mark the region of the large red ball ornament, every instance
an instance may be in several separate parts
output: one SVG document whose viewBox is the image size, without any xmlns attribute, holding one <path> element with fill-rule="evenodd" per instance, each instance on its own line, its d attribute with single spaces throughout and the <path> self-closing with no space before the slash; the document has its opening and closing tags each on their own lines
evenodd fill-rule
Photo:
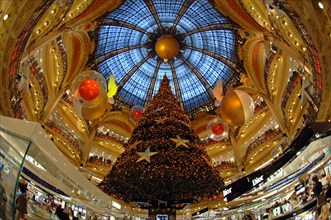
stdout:
<svg viewBox="0 0 331 220">
<path fill-rule="evenodd" d="M 211 120 L 210 121 L 207 126 L 207 131 L 210 138 L 216 141 L 219 141 L 225 138 L 227 138 L 228 134 L 228 126 L 227 124 L 223 122 L 223 120 L 217 117 L 218 118 L 214 118 Z"/>
<path fill-rule="evenodd" d="M 79 87 L 79 95 L 85 100 L 90 101 L 95 99 L 99 94 L 99 86 L 98 82 L 92 79 L 87 79 L 83 81 L 82 81 Z"/>
<path fill-rule="evenodd" d="M 133 119 L 138 120 L 140 119 L 142 115 L 142 111 L 138 109 L 134 110 L 133 109 L 132 115 Z"/>
<path fill-rule="evenodd" d="M 144 109 L 143 107 L 139 106 L 135 106 L 131 108 L 131 113 L 130 118 L 133 122 L 137 122 L 142 116 Z"/>
<path fill-rule="evenodd" d="M 92 70 L 86 70 L 77 75 L 77 76 L 74 80 L 71 89 L 73 106 L 77 115 L 87 120 L 94 120 L 100 117 L 104 113 L 107 108 L 108 104 L 108 98 L 106 93 L 107 87 L 107 83 L 105 79 L 101 74 L 96 71 Z"/>
<path fill-rule="evenodd" d="M 211 128 L 214 135 L 221 135 L 224 131 L 225 130 L 223 124 L 221 123 L 215 123 L 217 124 L 213 124 Z"/>
</svg>

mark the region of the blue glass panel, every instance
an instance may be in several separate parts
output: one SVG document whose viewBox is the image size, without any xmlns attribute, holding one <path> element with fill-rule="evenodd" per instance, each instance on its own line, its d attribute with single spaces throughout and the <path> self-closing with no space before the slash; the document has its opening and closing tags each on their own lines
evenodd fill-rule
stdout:
<svg viewBox="0 0 331 220">
<path fill-rule="evenodd" d="M 182 5 L 183 1 L 173 0 L 162 0 L 160 1 L 155 1 L 154 3 L 158 16 L 161 21 L 162 25 L 166 26 L 171 27 Z"/>
<path fill-rule="evenodd" d="M 147 30 L 146 27 L 150 27 L 155 25 L 156 23 L 148 8 L 142 0 L 127 0 L 117 9 L 105 16 L 108 18 L 113 18 L 119 20 L 126 21 L 139 27 Z"/>
<path fill-rule="evenodd" d="M 219 53 L 221 55 L 227 58 L 233 59 L 235 54 L 235 39 L 234 34 L 230 31 L 220 30 L 218 31 L 207 31 L 191 35 L 194 39 L 198 39 L 200 41 L 195 42 L 194 41 L 192 46 Z M 199 36 L 194 36 L 197 35 Z M 209 43 L 212 42 L 214 43 Z"/>
<path fill-rule="evenodd" d="M 101 55 L 111 51 L 123 48 L 130 46 L 137 45 L 146 42 L 141 42 L 141 38 L 142 39 L 144 34 L 138 31 L 135 31 L 131 29 L 115 26 L 102 26 L 99 31 L 99 36 L 96 50 L 95 57 L 101 56 Z"/>
<path fill-rule="evenodd" d="M 158 27 L 157 23 L 152 14 L 153 7 L 149 8 L 143 0 L 127 0 L 120 7 L 106 15 L 104 19 L 112 19 L 129 23 L 131 27 L 121 27 L 117 24 L 112 26 L 110 20 L 107 25 L 102 23 L 98 31 L 98 38 L 95 52 L 93 56 L 98 69 L 105 77 L 108 80 L 110 74 L 114 74 L 117 83 L 121 86 L 118 98 L 129 106 L 139 105 L 143 106 L 157 65 L 156 57 L 152 57 L 148 59 L 132 74 L 132 69 L 136 67 L 144 58 L 148 56 L 148 47 L 143 45 L 150 41 L 149 36 L 156 33 Z M 215 54 L 221 59 L 219 60 L 199 51 L 181 48 L 181 53 L 186 61 L 192 64 L 198 73 L 194 73 L 186 63 L 181 59 L 175 56 L 174 61 L 175 72 L 183 102 L 185 111 L 190 111 L 209 102 L 211 98 L 207 90 L 211 90 L 215 85 L 218 79 L 222 79 L 225 84 L 230 78 L 234 71 L 222 59 L 229 60 L 235 64 L 238 62 L 236 51 L 235 32 L 232 30 L 210 30 L 188 35 L 184 40 L 185 44 Z M 185 34 L 186 33 L 209 25 L 232 22 L 217 12 L 208 0 L 196 0 L 190 6 L 180 19 L 176 27 L 177 31 Z M 183 0 L 156 0 L 152 2 L 160 22 L 163 27 L 171 27 L 176 19 L 185 1 Z M 174 79 L 171 67 L 168 63 L 162 63 L 158 72 L 154 87 L 152 92 L 154 96 L 159 88 L 160 82 L 165 74 L 169 79 L 172 91 L 175 95 Z M 198 78 L 203 77 L 208 84 L 204 86 Z M 147 31 L 149 35 L 145 34 L 138 30 L 140 28 Z M 137 46 L 138 48 L 128 50 L 128 47 Z M 125 77 L 126 74 L 131 74 L 131 77 Z"/>
<path fill-rule="evenodd" d="M 227 23 L 230 21 L 229 20 L 219 14 L 214 7 L 210 4 L 208 0 L 197 0 L 199 1 L 195 1 L 187 11 L 184 16 L 184 18 L 186 18 L 190 20 L 194 23 L 196 27 L 200 27 L 205 26 L 211 24 L 223 23 Z"/>
</svg>

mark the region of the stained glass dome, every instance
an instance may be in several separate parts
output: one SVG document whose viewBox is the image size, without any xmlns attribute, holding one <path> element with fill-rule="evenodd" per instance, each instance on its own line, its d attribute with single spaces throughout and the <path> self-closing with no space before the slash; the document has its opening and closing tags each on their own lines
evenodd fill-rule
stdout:
<svg viewBox="0 0 331 220">
<path fill-rule="evenodd" d="M 186 111 L 189 112 L 205 105 L 213 103 L 213 97 L 212 90 L 220 78 L 224 85 L 231 80 L 233 75 L 237 75 L 240 71 L 238 67 L 238 60 L 236 52 L 236 35 L 238 26 L 233 22 L 216 11 L 211 2 L 207 0 L 192 1 L 182 0 L 159 0 L 155 1 L 133 0 L 127 0 L 119 8 L 99 19 L 99 29 L 97 30 L 96 49 L 91 61 L 91 67 L 103 74 L 107 80 L 113 74 L 119 87 L 115 100 L 130 107 L 135 106 L 146 106 L 157 91 L 164 74 L 168 77 L 173 92 Z M 170 35 L 179 42 L 179 51 L 176 56 L 168 60 L 162 59 L 155 51 L 155 45 L 158 39 L 165 35 Z"/>
</svg>

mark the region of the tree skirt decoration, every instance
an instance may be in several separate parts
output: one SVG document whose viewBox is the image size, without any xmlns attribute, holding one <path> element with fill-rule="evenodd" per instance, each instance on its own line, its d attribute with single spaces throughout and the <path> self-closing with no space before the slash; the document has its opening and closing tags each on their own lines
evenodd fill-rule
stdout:
<svg viewBox="0 0 331 220">
<path fill-rule="evenodd" d="M 168 78 L 164 76 L 159 90 L 143 113 L 135 128 L 129 141 L 124 145 L 125 150 L 116 161 L 111 171 L 104 179 L 99 186 L 103 191 L 112 196 L 129 202 L 150 201 L 162 200 L 174 203 L 180 203 L 180 201 L 191 201 L 203 198 L 209 198 L 221 192 L 224 186 L 223 180 L 219 175 L 218 171 L 211 166 L 210 158 L 200 144 L 200 139 L 189 126 L 190 120 L 185 114 L 178 101 L 172 93 L 170 87 Z"/>
</svg>

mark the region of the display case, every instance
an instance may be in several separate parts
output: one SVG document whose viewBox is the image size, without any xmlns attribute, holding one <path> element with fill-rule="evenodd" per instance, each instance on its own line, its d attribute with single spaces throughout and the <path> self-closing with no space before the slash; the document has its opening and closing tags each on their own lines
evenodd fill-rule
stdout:
<svg viewBox="0 0 331 220">
<path fill-rule="evenodd" d="M 24 161 L 28 151 L 31 146 L 32 142 L 22 137 L 7 132 L 0 126 L 0 153 L 1 173 L 0 182 L 1 194 L 2 198 L 1 200 L 0 219 L 15 219 L 15 202 L 16 198 L 20 192 L 18 189 L 18 185 L 20 174 L 22 170 Z"/>
<path fill-rule="evenodd" d="M 15 219 L 15 213 L 14 206 L 17 195 L 17 187 L 20 176 L 24 176 L 28 180 L 33 182 L 45 191 L 53 195 L 68 201 L 72 204 L 84 207 L 94 213 L 104 214 L 106 210 L 116 216 L 124 215 L 122 211 L 111 206 L 114 199 L 103 192 L 83 175 L 77 169 L 62 153 L 55 145 L 44 130 L 41 125 L 37 123 L 0 116 L 0 151 L 1 181 L 1 190 L 5 193 L 0 193 L 4 198 L 0 200 L 5 208 L 0 209 L 2 212 L 0 218 L 5 219 Z M 34 218 L 29 215 L 40 212 L 30 212 L 28 217 Z"/>
</svg>

